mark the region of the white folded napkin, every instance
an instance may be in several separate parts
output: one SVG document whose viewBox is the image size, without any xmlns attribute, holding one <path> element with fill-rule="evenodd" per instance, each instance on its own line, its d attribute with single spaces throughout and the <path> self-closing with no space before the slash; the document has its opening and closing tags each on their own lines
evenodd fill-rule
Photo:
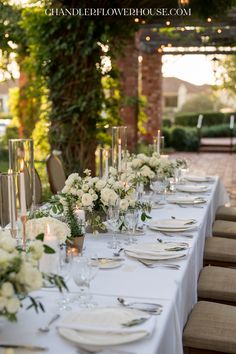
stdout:
<svg viewBox="0 0 236 354">
<path fill-rule="evenodd" d="M 117 325 L 117 327 L 105 326 L 99 326 L 91 324 L 91 325 L 80 323 L 72 323 L 70 324 L 62 321 L 56 326 L 59 328 L 71 329 L 74 330 L 87 332 L 100 333 L 123 334 L 134 333 L 143 332 L 147 334 L 148 335 L 152 333 L 155 326 L 156 321 L 154 316 L 146 315 L 148 314 L 142 313 L 144 314 L 139 317 L 137 317 L 137 319 L 141 317 L 148 318 L 147 321 L 141 324 L 130 327 L 124 327 Z"/>
</svg>

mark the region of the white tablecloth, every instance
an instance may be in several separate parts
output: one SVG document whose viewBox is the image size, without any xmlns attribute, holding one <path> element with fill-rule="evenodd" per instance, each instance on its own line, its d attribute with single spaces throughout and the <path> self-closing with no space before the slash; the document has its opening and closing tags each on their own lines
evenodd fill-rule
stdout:
<svg viewBox="0 0 236 354">
<path fill-rule="evenodd" d="M 96 278 L 92 281 L 91 290 L 97 303 L 102 306 L 117 305 L 116 299 L 119 294 L 129 299 L 136 298 L 145 298 L 154 300 L 164 306 L 162 314 L 157 317 L 156 327 L 152 336 L 131 344 L 123 345 L 118 347 L 137 354 L 182 354 L 182 331 L 188 316 L 197 299 L 197 281 L 203 262 L 203 254 L 205 237 L 211 236 L 212 225 L 217 207 L 228 202 L 228 197 L 220 180 L 216 177 L 214 183 L 209 184 L 211 191 L 202 195 L 207 201 L 203 208 L 182 208 L 173 204 L 168 204 L 158 209 L 153 210 L 152 215 L 153 219 L 168 218 L 172 216 L 184 218 L 195 218 L 198 222 L 198 229 L 190 232 L 195 235 L 193 239 L 189 239 L 179 236 L 169 238 L 154 231 L 147 230 L 146 234 L 138 236 L 139 243 L 156 240 L 157 237 L 162 239 L 188 241 L 191 245 L 189 253 L 185 259 L 173 261 L 181 266 L 180 270 L 173 270 L 162 268 L 149 269 L 135 260 L 127 257 L 124 264 L 120 267 L 115 269 L 99 270 Z M 28 311 L 22 310 L 18 317 L 18 322 L 13 324 L 4 322 L 4 326 L 0 324 L 0 343 L 28 343 L 36 345 L 43 345 L 49 348 L 48 353 L 57 354 L 69 354 L 78 353 L 76 345 L 60 337 L 54 325 L 48 334 L 39 333 L 37 328 L 45 324 L 52 314 L 58 311 L 56 301 L 60 296 L 55 289 L 47 289 L 36 293 L 41 297 L 46 309 L 46 313 L 35 314 L 33 310 Z M 106 243 L 110 236 L 100 234 L 95 236 L 91 235 L 86 235 L 86 249 L 84 253 L 93 251 L 102 256 L 112 256 L 112 251 L 108 249 Z M 69 285 L 71 292 L 76 292 L 76 286 L 71 279 Z M 119 236 L 123 240 L 129 236 Z M 77 305 L 72 305 L 74 310 Z"/>
</svg>

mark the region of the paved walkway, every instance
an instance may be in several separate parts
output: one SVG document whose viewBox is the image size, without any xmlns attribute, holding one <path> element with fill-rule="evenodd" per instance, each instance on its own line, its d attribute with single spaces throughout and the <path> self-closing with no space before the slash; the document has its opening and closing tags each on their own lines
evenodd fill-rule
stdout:
<svg viewBox="0 0 236 354">
<path fill-rule="evenodd" d="M 229 194 L 232 205 L 236 206 L 236 154 L 218 153 L 175 153 L 174 156 L 182 157 L 186 158 L 189 162 L 190 170 L 200 175 L 202 171 L 208 175 L 219 175 L 225 186 Z"/>
</svg>

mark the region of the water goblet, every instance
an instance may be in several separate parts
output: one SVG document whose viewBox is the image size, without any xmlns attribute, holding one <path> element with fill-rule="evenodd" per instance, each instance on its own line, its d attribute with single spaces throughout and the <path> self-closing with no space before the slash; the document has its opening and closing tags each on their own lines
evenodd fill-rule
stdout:
<svg viewBox="0 0 236 354">
<path fill-rule="evenodd" d="M 127 243 L 128 244 L 136 243 L 137 242 L 137 238 L 135 236 L 137 225 L 138 225 L 139 213 L 137 209 L 131 208 L 133 209 L 128 209 L 125 216 L 126 222 L 126 226 L 130 233 L 131 237 Z"/>
<path fill-rule="evenodd" d="M 66 283 L 70 279 L 72 260 L 71 255 L 67 253 L 67 247 L 64 243 L 63 245 L 60 245 L 60 254 L 59 263 L 60 261 L 59 270 L 59 275 L 63 277 L 63 278 Z M 59 311 L 67 310 L 71 310 L 70 304 L 71 300 L 69 296 L 65 296 L 67 295 L 62 291 L 58 303 Z"/>
<path fill-rule="evenodd" d="M 96 276 L 98 269 L 98 262 L 94 261 L 95 260 L 84 256 L 78 256 L 73 258 L 72 267 L 72 276 L 75 283 L 79 288 L 79 293 L 76 299 L 79 304 L 79 306 L 84 307 L 93 307 L 94 304 L 93 304 L 91 300 L 91 296 L 89 296 L 89 292 L 91 280 Z"/>
<path fill-rule="evenodd" d="M 112 232 L 112 241 L 110 242 L 108 242 L 108 247 L 113 249 L 117 249 L 121 245 L 119 241 L 117 239 L 117 233 L 119 225 L 120 215 L 119 203 L 115 203 L 115 205 L 109 205 L 107 212 L 107 222 L 108 230 L 111 230 Z"/>
</svg>

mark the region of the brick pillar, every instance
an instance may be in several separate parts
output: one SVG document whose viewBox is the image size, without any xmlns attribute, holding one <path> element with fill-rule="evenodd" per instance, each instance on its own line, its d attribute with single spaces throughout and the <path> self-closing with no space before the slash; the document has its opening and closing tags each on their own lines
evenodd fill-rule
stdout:
<svg viewBox="0 0 236 354">
<path fill-rule="evenodd" d="M 125 100 L 127 104 L 121 108 L 120 112 L 123 122 L 128 128 L 128 149 L 131 151 L 135 151 L 137 143 L 138 137 L 138 130 L 137 126 L 138 120 L 138 52 L 136 44 L 134 39 L 128 43 L 128 45 L 123 49 L 122 56 L 118 59 L 117 64 L 120 74 L 121 90 L 125 96 Z"/>
<path fill-rule="evenodd" d="M 148 117 L 147 123 L 145 125 L 146 133 L 143 137 L 147 142 L 152 143 L 153 141 L 153 135 L 156 135 L 158 129 L 161 129 L 162 111 L 162 55 L 157 53 L 147 54 L 149 53 L 142 53 L 142 61 L 141 65 L 142 69 L 142 84 L 141 91 L 142 95 L 146 96 L 147 102 L 147 106 L 145 110 Z"/>
</svg>

